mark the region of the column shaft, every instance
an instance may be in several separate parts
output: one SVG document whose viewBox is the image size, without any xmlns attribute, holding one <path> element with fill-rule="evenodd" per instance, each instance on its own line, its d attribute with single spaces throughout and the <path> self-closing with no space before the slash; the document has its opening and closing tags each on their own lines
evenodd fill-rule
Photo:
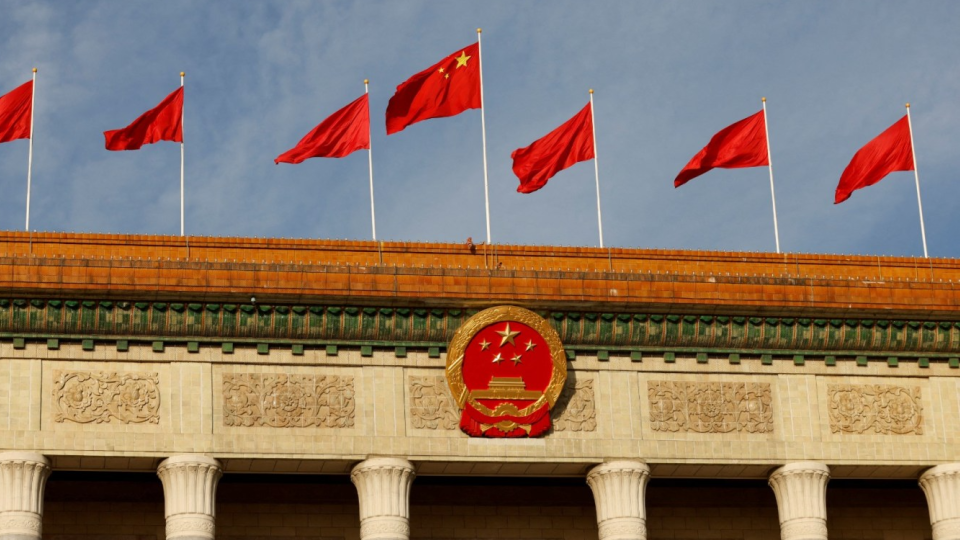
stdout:
<svg viewBox="0 0 960 540">
<path fill-rule="evenodd" d="M 51 470 L 49 462 L 46 457 L 39 454 L 24 452 L 0 452 L 0 540 L 37 540 L 41 538 L 44 489 Z"/>
<path fill-rule="evenodd" d="M 166 539 L 171 540 L 212 540 L 215 535 L 215 504 L 216 488 L 222 473 L 220 463 L 215 459 L 201 455 L 176 455 L 165 460 L 159 465 L 157 473 L 163 483 L 166 525 Z"/>
<path fill-rule="evenodd" d="M 368 459 L 355 466 L 351 473 L 351 480 L 357 489 L 359 499 L 361 528 L 360 533 L 361 540 L 408 540 L 410 535 L 409 518 L 409 496 L 412 483 L 415 477 L 414 467 L 408 460 L 398 458 L 379 457 Z"/>
<path fill-rule="evenodd" d="M 794 462 L 781 467 L 772 473 L 769 479 L 769 484 L 774 491 L 778 506 L 782 540 L 827 540 L 826 511 L 826 485 L 830 478 L 829 469 L 826 465 L 816 462 Z"/>
<path fill-rule="evenodd" d="M 649 478 L 649 468 L 645 463 L 632 461 L 613 461 L 596 466 L 587 474 L 587 482 L 593 493 L 596 505 L 599 535 L 600 540 L 645 540 L 647 535 L 646 526 L 645 491 Z"/>
<path fill-rule="evenodd" d="M 933 540 L 960 540 L 960 462 L 935 466 L 924 473 L 919 480 L 919 484 L 925 494 L 928 503 L 933 535 Z"/>
</svg>

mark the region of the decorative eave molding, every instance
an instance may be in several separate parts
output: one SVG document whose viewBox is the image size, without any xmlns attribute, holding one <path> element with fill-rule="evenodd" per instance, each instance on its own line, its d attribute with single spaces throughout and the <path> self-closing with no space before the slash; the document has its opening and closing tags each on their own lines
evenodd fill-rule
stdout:
<svg viewBox="0 0 960 540">
<path fill-rule="evenodd" d="M 332 344 L 385 347 L 445 347 L 458 327 L 479 309 L 412 308 L 300 305 L 228 304 L 193 302 L 136 302 L 105 300 L 0 299 L 0 337 L 22 344 L 26 339 L 105 340 L 279 343 L 324 346 Z M 537 313 L 547 319 L 570 350 L 641 354 L 645 351 L 673 351 L 679 354 L 769 353 L 783 355 L 797 354 L 898 356 L 960 357 L 960 321 L 940 321 L 728 316 L 634 313 L 541 311 Z"/>
</svg>

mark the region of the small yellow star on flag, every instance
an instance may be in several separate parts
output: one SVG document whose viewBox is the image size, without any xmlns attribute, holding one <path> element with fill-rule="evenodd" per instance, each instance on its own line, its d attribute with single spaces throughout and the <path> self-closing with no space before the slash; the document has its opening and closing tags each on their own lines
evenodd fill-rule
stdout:
<svg viewBox="0 0 960 540">
<path fill-rule="evenodd" d="M 495 332 L 503 338 L 499 346 L 502 347 L 507 343 L 516 346 L 514 338 L 521 333 L 518 331 L 511 331 L 509 322 L 507 323 L 504 331 L 497 331 Z"/>
<path fill-rule="evenodd" d="M 462 66 L 467 66 L 467 61 L 473 57 L 465 55 L 465 51 L 462 51 L 461 56 L 455 58 L 457 62 L 457 64 L 456 68 L 458 68 Z"/>
</svg>

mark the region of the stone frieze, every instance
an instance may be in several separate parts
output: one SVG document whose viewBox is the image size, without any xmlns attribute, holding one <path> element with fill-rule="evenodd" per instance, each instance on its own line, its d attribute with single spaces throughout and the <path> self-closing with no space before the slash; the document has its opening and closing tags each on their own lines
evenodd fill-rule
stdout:
<svg viewBox="0 0 960 540">
<path fill-rule="evenodd" d="M 900 435 L 905 434 L 923 435 L 923 410 L 921 399 L 920 388 L 889 385 L 828 385 L 827 389 L 831 432 L 857 434 L 867 433 Z"/>
<path fill-rule="evenodd" d="M 159 378 L 157 373 L 132 373 L 69 371 L 62 372 L 58 371 L 54 373 L 53 394 L 54 421 L 60 423 L 68 421 L 79 423 L 110 423 L 115 421 L 122 424 L 151 423 L 156 424 L 160 421 L 159 409 L 160 403 Z"/>
<path fill-rule="evenodd" d="M 456 429 L 459 423 L 459 411 L 450 394 L 443 375 L 436 376 L 412 376 L 408 377 L 409 389 L 409 403 L 412 427 L 416 429 L 434 429 L 449 430 Z"/>
<path fill-rule="evenodd" d="M 651 426 L 654 431 L 708 433 L 769 433 L 773 431 L 773 412 L 770 384 L 764 383 L 660 381 L 649 381 L 648 393 Z"/>
<path fill-rule="evenodd" d="M 355 411 L 354 378 L 350 376 L 324 375 L 296 375 L 261 373 L 223 374 L 222 386 L 223 402 L 223 423 L 227 426 L 253 427 L 257 426 L 291 428 L 298 427 L 349 428 L 355 425 Z"/>
<path fill-rule="evenodd" d="M 594 379 L 579 379 L 572 383 L 568 381 L 554 409 L 562 411 L 554 422 L 554 431 L 593 432 L 597 429 L 594 387 Z"/>
</svg>

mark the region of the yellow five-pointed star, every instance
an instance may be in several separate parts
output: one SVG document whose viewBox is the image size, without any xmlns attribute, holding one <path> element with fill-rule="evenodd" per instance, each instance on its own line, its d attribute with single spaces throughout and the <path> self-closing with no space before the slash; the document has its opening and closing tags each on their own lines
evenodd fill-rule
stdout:
<svg viewBox="0 0 960 540">
<path fill-rule="evenodd" d="M 507 343 L 516 346 L 514 338 L 521 333 L 518 331 L 511 331 L 509 323 L 507 323 L 504 331 L 496 331 L 502 338 L 500 345 L 501 348 Z"/>
<path fill-rule="evenodd" d="M 479 343 L 480 347 L 481 345 L 481 350 L 487 350 L 489 347 L 491 343 L 485 340 L 484 340 Z"/>
<path fill-rule="evenodd" d="M 492 362 L 496 364 L 502 361 L 503 359 L 501 354 L 499 352 L 492 360 Z"/>
<path fill-rule="evenodd" d="M 439 72 L 442 73 L 444 73 L 444 68 L 440 67 L 442 68 L 439 68 Z"/>
<path fill-rule="evenodd" d="M 516 365 L 521 363 L 521 356 L 520 354 L 516 354 L 513 358 L 509 359 Z"/>
<path fill-rule="evenodd" d="M 535 348 L 536 344 L 531 340 L 526 344 L 526 351 L 529 351 Z"/>
<path fill-rule="evenodd" d="M 455 58 L 457 62 L 456 68 L 467 65 L 467 61 L 473 57 L 465 55 L 465 51 L 462 51 L 461 56 L 456 58 Z"/>
</svg>

